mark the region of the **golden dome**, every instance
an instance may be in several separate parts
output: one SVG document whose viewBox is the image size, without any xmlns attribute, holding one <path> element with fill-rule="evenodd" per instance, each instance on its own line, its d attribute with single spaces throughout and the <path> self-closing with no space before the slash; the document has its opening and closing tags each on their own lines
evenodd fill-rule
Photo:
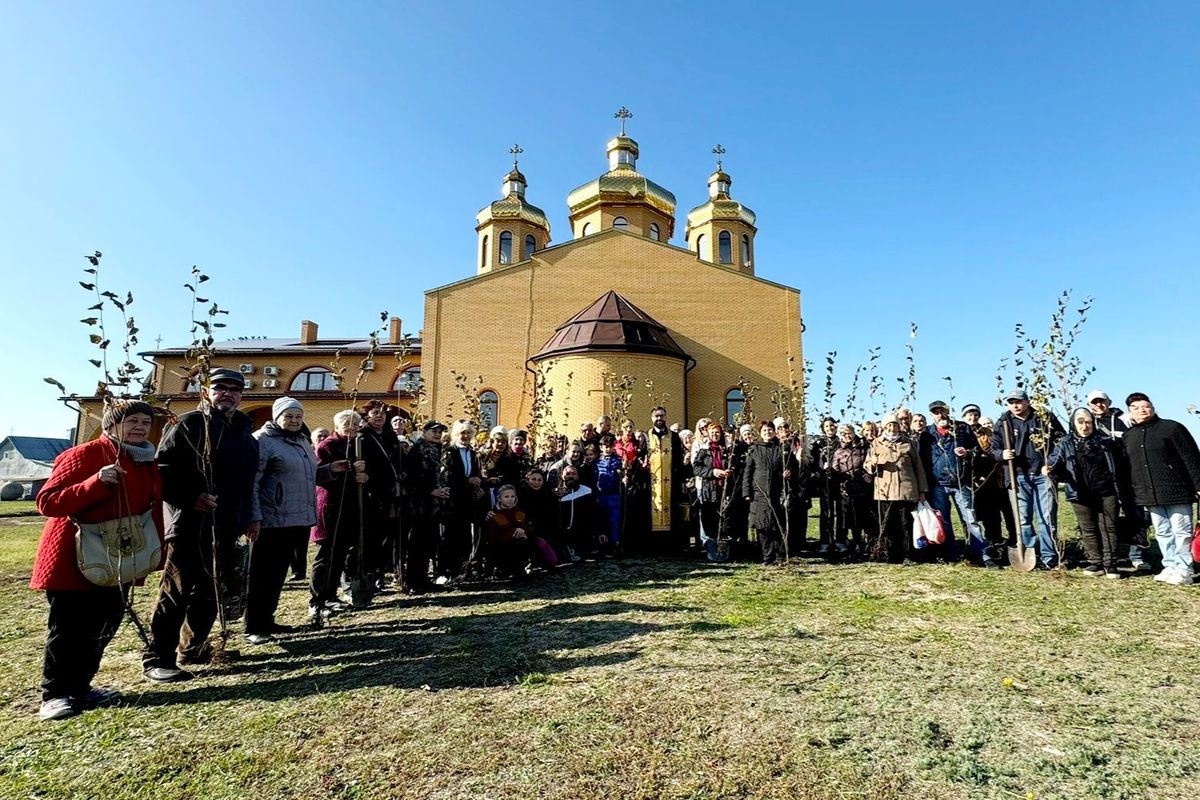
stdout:
<svg viewBox="0 0 1200 800">
<path fill-rule="evenodd" d="M 550 226 L 548 219 L 542 210 L 526 201 L 524 194 L 527 182 L 524 176 L 515 166 L 505 177 L 502 190 L 504 198 L 493 202 L 479 211 L 477 215 L 477 229 L 491 221 L 504 220 L 521 220 L 542 228 L 549 234 Z"/>
<path fill-rule="evenodd" d="M 636 159 L 639 153 L 636 141 L 626 136 L 617 136 L 608 142 L 607 147 L 611 169 L 599 177 L 571 191 L 567 199 L 569 211 L 572 215 L 603 203 L 617 203 L 644 202 L 664 214 L 673 216 L 676 205 L 675 197 L 670 191 L 648 179 L 636 170 Z"/>
<path fill-rule="evenodd" d="M 752 210 L 740 202 L 732 199 L 728 193 L 732 180 L 728 174 L 718 168 L 708 179 L 710 197 L 709 201 L 692 209 L 687 216 L 687 231 L 713 220 L 731 220 L 743 223 L 753 228 L 756 222 L 756 215 Z"/>
</svg>

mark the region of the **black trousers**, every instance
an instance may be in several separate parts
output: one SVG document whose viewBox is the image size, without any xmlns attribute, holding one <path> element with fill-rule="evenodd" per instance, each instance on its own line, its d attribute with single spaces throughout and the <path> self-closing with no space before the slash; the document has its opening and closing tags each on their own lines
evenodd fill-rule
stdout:
<svg viewBox="0 0 1200 800">
<path fill-rule="evenodd" d="M 175 667 L 177 662 L 176 651 L 193 658 L 200 656 L 217 617 L 216 589 L 213 572 L 212 542 L 209 534 L 179 536 L 168 541 L 166 561 L 151 621 L 151 647 L 143 655 L 143 667 Z M 222 537 L 222 548 L 217 569 L 217 577 L 233 575 L 233 538 Z M 226 594 L 229 588 L 223 583 L 221 593 Z"/>
<path fill-rule="evenodd" d="M 43 665 L 42 701 L 64 697 L 81 697 L 87 693 L 98 670 L 104 650 L 119 628 L 125 608 L 121 590 L 116 587 L 96 587 L 85 590 L 47 590 L 46 595 L 49 606 L 48 629 Z"/>
<path fill-rule="evenodd" d="M 436 558 L 436 568 L 438 576 L 457 577 L 463 573 L 464 565 L 475 549 L 475 532 L 469 519 L 461 518 L 448 519 L 442 527 Z"/>
<path fill-rule="evenodd" d="M 763 564 L 770 564 L 783 559 L 785 554 L 783 544 L 783 532 L 775 529 L 756 529 L 756 535 L 760 544 Z"/>
<path fill-rule="evenodd" d="M 423 591 L 431 585 L 430 573 L 432 564 L 437 552 L 441 531 L 441 524 L 437 519 L 431 516 L 414 517 L 408 531 L 407 546 L 404 556 L 404 574 L 406 587 L 415 591 Z"/>
<path fill-rule="evenodd" d="M 891 563 L 900 563 L 912 549 L 912 521 L 911 514 L 917 503 L 908 501 L 879 501 L 880 515 L 879 523 L 881 535 L 878 541 L 874 543 L 870 553 L 874 560 L 885 560 Z"/>
<path fill-rule="evenodd" d="M 823 545 L 832 545 L 838 528 L 837 518 L 839 513 L 839 500 L 833 480 L 822 479 L 819 512 L 819 542 Z"/>
<path fill-rule="evenodd" d="M 307 534 L 303 539 L 297 540 L 290 559 L 290 566 L 293 577 L 300 579 L 306 578 L 308 569 L 308 546 L 309 538 Z"/>
<path fill-rule="evenodd" d="M 875 518 L 875 502 L 866 495 L 840 496 L 838 541 L 847 542 L 848 535 L 860 549 L 864 542 L 869 540 L 872 533 L 878 531 L 878 524 Z"/>
<path fill-rule="evenodd" d="M 250 550 L 247 599 L 245 614 L 245 633 L 269 633 L 275 621 L 274 617 L 288 569 L 298 547 L 306 547 L 310 530 L 309 526 L 262 529 Z"/>
<path fill-rule="evenodd" d="M 1075 511 L 1089 565 L 1101 567 L 1110 571 L 1115 569 L 1118 538 L 1118 499 L 1114 496 L 1095 498 L 1083 502 L 1072 501 L 1071 505 Z"/>
<path fill-rule="evenodd" d="M 348 530 L 339 531 L 318 542 L 312 566 L 310 589 L 310 606 L 317 606 L 336 599 L 342 573 L 354 574 L 357 570 L 357 526 L 348 526 Z"/>
<path fill-rule="evenodd" d="M 1011 503 L 1006 491 L 992 482 L 978 489 L 973 494 L 973 504 L 978 522 L 983 528 L 985 537 L 990 544 L 1001 544 L 1007 541 L 1015 542 L 1015 522 Z"/>
</svg>

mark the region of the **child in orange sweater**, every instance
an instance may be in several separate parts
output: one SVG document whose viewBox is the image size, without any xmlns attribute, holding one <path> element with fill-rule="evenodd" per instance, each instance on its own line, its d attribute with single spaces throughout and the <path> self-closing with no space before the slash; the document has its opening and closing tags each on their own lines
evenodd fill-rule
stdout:
<svg viewBox="0 0 1200 800">
<path fill-rule="evenodd" d="M 551 567 L 557 565 L 557 558 L 553 549 L 544 539 L 536 536 L 525 513 L 517 507 L 517 491 L 512 485 L 506 485 L 499 488 L 497 495 L 497 508 L 488 514 L 485 527 L 489 549 L 497 565 L 502 571 L 511 576 L 526 574 L 532 561 L 540 561 L 544 566 Z"/>
</svg>

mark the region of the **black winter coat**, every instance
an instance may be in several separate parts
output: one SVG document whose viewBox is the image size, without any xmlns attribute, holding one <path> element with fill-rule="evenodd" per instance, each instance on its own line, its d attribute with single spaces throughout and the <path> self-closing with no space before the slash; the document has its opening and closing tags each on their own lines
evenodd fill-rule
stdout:
<svg viewBox="0 0 1200 800">
<path fill-rule="evenodd" d="M 1015 453 L 1013 465 L 1017 474 L 1035 477 L 1041 474 L 1041 470 L 1045 463 L 1045 453 L 1051 452 L 1066 432 L 1059 420 L 1052 414 L 1048 414 L 1049 425 L 1048 440 L 1045 450 L 1033 439 L 1042 432 L 1042 421 L 1035 409 L 1031 409 L 1031 416 L 1024 421 L 1007 410 L 1001 414 L 996 422 L 990 444 L 992 456 L 1002 465 L 1002 474 L 1005 488 L 1009 488 L 1009 472 L 1001 455 L 1006 448 L 1005 427 L 1011 425 L 1012 439 L 1012 449 Z"/>
<path fill-rule="evenodd" d="M 1087 504 L 1103 497 L 1118 496 L 1127 512 L 1132 501 L 1128 463 L 1124 449 L 1121 444 L 1100 430 L 1096 431 L 1085 440 L 1071 434 L 1063 438 L 1052 453 L 1048 462 L 1052 476 L 1064 482 L 1066 499 L 1072 502 Z"/>
<path fill-rule="evenodd" d="M 784 519 L 783 496 L 784 489 L 783 468 L 779 442 L 773 439 L 768 442 L 758 442 L 750 447 L 742 480 L 742 496 L 750 499 L 749 525 L 760 532 L 782 532 L 781 526 Z"/>
<path fill-rule="evenodd" d="M 1182 424 L 1155 416 L 1143 423 L 1133 425 L 1122 438 L 1129 461 L 1135 503 L 1142 505 L 1189 504 L 1195 502 L 1200 488 L 1200 452 L 1192 435 Z"/>
<path fill-rule="evenodd" d="M 259 454 L 258 442 L 253 438 L 250 419 L 238 410 L 227 417 L 219 413 L 212 414 L 209 423 L 212 485 L 209 489 L 201 469 L 204 446 L 205 416 L 198 410 L 183 415 L 164 431 L 157 453 L 166 510 L 166 539 L 198 534 L 207 515 L 195 511 L 194 506 L 199 495 L 209 492 L 217 497 L 217 507 L 213 515 L 217 530 L 224 536 L 236 539 L 253 520 L 253 502 Z"/>
<path fill-rule="evenodd" d="M 691 469 L 694 476 L 700 479 L 699 501 L 704 504 L 720 504 L 726 491 L 726 483 L 737 478 L 732 475 L 726 479 L 718 479 L 713 476 L 714 464 L 710 447 L 706 444 L 696 452 L 692 459 Z M 733 458 L 732 449 L 726 446 L 723 450 L 721 469 L 731 470 Z"/>
</svg>

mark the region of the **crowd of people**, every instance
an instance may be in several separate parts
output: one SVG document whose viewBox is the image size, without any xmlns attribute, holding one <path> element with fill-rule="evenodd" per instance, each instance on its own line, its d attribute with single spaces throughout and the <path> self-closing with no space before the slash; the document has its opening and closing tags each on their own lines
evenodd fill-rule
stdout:
<svg viewBox="0 0 1200 800">
<path fill-rule="evenodd" d="M 1126 572 L 1148 570 L 1146 530 L 1152 528 L 1163 564 L 1155 579 L 1174 586 L 1192 583 L 1192 505 L 1200 494 L 1200 452 L 1185 426 L 1158 417 L 1146 394 L 1128 395 L 1128 422 L 1104 392 L 1095 391 L 1064 425 L 1017 388 L 1005 397 L 1006 410 L 994 421 L 970 403 L 955 418 L 947 402 L 929 403 L 928 418 L 902 408 L 859 426 L 825 418 L 812 438 L 779 417 L 728 429 L 718 420 L 702 418 L 690 429 L 668 424 L 667 409 L 655 408 L 647 428 L 605 416 L 581 426 L 577 437 L 550 436 L 535 449 L 525 430 L 494 427 L 483 437 L 469 420 L 427 422 L 416 432 L 394 408 L 375 400 L 335 414 L 331 428 L 308 429 L 301 401 L 283 396 L 273 404 L 272 419 L 256 431 L 239 408 L 245 379 L 234 370 L 213 369 L 201 409 L 183 415 L 165 430 L 157 449 L 147 442 L 154 410 L 142 401 L 115 401 L 105 411 L 102 437 L 62 453 L 36 502 L 47 519 L 30 585 L 46 592 L 49 604 L 40 717 L 59 720 L 113 699 L 113 692 L 91 686 L 105 648 L 126 613 L 134 617 L 127 583 L 107 587 L 88 582 L 76 558 L 75 536 L 82 525 L 139 513 L 151 515 L 163 542 L 162 575 L 144 643 L 143 674 L 154 682 L 187 680 L 186 666 L 212 660 L 211 629 L 241 615 L 246 643 L 257 646 L 296 629 L 275 619 L 287 573 L 309 582 L 308 625 L 321 626 L 329 616 L 367 606 L 378 593 L 446 591 L 470 579 L 520 580 L 583 561 L 637 554 L 695 555 L 711 561 L 750 560 L 774 564 L 795 555 L 900 563 L 967 560 L 985 568 L 1003 568 L 1017 539 L 1049 570 L 1064 559 L 1057 521 L 1058 484 L 1074 508 L 1086 554 L 1082 575 L 1121 577 L 1118 560 L 1128 545 Z M 914 511 L 926 501 L 939 519 L 939 536 L 914 535 Z M 817 505 L 815 538 L 809 538 L 810 509 Z"/>
</svg>

